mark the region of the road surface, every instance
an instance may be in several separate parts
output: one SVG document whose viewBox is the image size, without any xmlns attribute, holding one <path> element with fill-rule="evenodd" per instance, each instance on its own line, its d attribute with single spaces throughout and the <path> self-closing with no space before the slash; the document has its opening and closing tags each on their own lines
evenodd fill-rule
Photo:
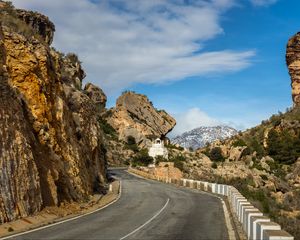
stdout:
<svg viewBox="0 0 300 240">
<path fill-rule="evenodd" d="M 213 196 L 195 190 L 175 187 L 175 186 L 149 180 L 141 179 L 129 174 L 123 170 L 112 170 L 113 174 L 122 180 L 122 192 L 121 197 L 117 202 L 98 212 L 64 223 L 44 229 L 19 236 L 11 239 L 54 239 L 58 240 L 63 239 L 98 239 L 149 239 L 158 240 L 173 239 L 171 240 L 180 239 L 215 240 L 228 239 L 228 235 L 226 227 L 222 205 L 219 199 Z"/>
</svg>

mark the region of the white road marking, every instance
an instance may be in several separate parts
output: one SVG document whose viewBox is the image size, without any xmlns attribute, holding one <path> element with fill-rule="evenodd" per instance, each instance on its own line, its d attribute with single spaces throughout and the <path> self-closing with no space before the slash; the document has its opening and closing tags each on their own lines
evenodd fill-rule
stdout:
<svg viewBox="0 0 300 240">
<path fill-rule="evenodd" d="M 126 238 L 135 233 L 141 229 L 152 221 L 158 216 L 160 215 L 162 211 L 166 208 L 168 204 L 170 199 L 168 197 L 167 201 L 163 207 L 151 218 L 142 225 L 126 235 L 119 239 L 122 240 Z"/>
<path fill-rule="evenodd" d="M 230 216 L 226 206 L 226 204 L 223 199 L 219 197 L 220 201 L 221 200 L 223 208 L 224 213 L 225 221 L 226 224 L 229 237 L 229 240 L 236 240 L 235 233 L 231 223 Z"/>
<path fill-rule="evenodd" d="M 1 240 L 9 239 L 23 235 L 34 232 L 51 227 L 64 223 L 75 220 L 80 218 L 94 213 L 104 209 L 118 201 L 120 199 L 122 192 L 122 183 L 121 179 L 119 179 L 120 183 L 119 190 L 119 194 L 117 198 L 115 200 L 108 204 L 102 207 L 91 212 L 86 213 L 78 216 L 61 221 L 51 224 L 41 227 L 35 229 L 20 233 L 16 234 L 1 238 L 0 239 Z"/>
</svg>

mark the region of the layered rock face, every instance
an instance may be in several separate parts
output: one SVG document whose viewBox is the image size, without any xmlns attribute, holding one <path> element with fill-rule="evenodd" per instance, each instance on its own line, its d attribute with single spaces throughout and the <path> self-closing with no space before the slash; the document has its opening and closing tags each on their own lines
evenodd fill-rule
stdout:
<svg viewBox="0 0 300 240">
<path fill-rule="evenodd" d="M 147 139 L 159 137 L 164 138 L 168 132 L 170 132 L 174 127 L 176 123 L 175 119 L 173 118 L 164 111 L 155 109 L 152 104 L 146 96 L 141 94 L 137 94 L 133 92 L 126 92 L 117 99 L 116 107 L 110 110 L 109 109 L 107 120 L 110 125 L 114 127 L 119 134 L 119 136 L 121 139 L 126 141 L 128 136 L 133 136 L 138 144 L 147 144 Z"/>
<path fill-rule="evenodd" d="M 10 5 L 0 2 L 1 23 L 0 32 L 0 162 L 1 169 L 0 176 L 0 223 L 5 222 L 37 212 L 44 206 L 57 205 L 65 201 L 83 201 L 96 190 L 102 191 L 105 183 L 106 161 L 103 135 L 99 122 L 101 108 L 93 97 L 102 94 L 102 90 L 95 88 L 85 91 L 81 89 L 81 82 L 85 75 L 76 56 L 72 53 L 65 56 L 51 49 L 48 44 L 52 42 L 54 26 L 48 19 L 40 14 L 22 11 L 15 11 Z"/>
<path fill-rule="evenodd" d="M 294 106 L 299 106 L 300 104 L 300 32 L 289 39 L 287 46 L 286 56 L 286 60 L 289 71 L 290 77 L 291 75 L 292 96 L 294 104 Z"/>
</svg>

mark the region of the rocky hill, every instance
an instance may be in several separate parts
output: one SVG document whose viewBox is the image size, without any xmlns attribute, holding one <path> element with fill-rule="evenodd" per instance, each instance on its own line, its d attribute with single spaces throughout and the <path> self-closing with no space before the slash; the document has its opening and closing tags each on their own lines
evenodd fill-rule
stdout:
<svg viewBox="0 0 300 240">
<path fill-rule="evenodd" d="M 66 201 L 83 201 L 95 191 L 104 191 L 104 186 L 106 179 L 106 161 L 103 134 L 99 121 L 105 99 L 101 90 L 90 84 L 83 90 L 81 86 L 85 74 L 76 55 L 72 54 L 63 55 L 50 47 L 55 29 L 53 24 L 47 17 L 35 12 L 14 9 L 10 3 L 0 1 L 0 125 L 0 223 L 9 221 L 35 213 L 45 206 L 54 206 Z"/>
<path fill-rule="evenodd" d="M 127 136 L 133 136 L 138 145 L 145 146 L 149 143 L 149 139 L 158 138 L 164 138 L 174 127 L 176 123 L 175 119 L 173 118 L 163 110 L 157 110 L 145 95 L 139 94 L 134 93 L 129 91 L 124 93 L 117 99 L 116 106 L 106 112 L 105 117 L 107 121 L 118 133 L 121 140 L 127 141 Z"/>
<path fill-rule="evenodd" d="M 223 140 L 227 138 L 231 137 L 237 134 L 238 133 L 236 129 L 226 126 L 216 126 L 214 127 L 200 127 L 184 133 L 183 134 L 172 139 L 171 142 L 174 144 L 178 144 L 183 147 L 188 149 L 190 148 L 194 149 L 194 150 L 198 148 L 203 147 L 208 143 L 211 143 L 217 140 Z"/>
<path fill-rule="evenodd" d="M 293 101 L 295 106 L 299 106 L 300 104 L 300 60 L 299 62 L 300 56 L 300 32 L 298 32 L 298 33 L 289 39 L 287 46 L 286 58 L 286 62 L 288 67 L 291 78 L 292 93 Z"/>
</svg>

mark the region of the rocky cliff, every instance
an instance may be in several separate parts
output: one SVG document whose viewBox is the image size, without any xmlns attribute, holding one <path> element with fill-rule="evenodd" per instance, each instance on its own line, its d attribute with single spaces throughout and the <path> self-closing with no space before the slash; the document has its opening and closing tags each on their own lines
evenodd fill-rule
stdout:
<svg viewBox="0 0 300 240">
<path fill-rule="evenodd" d="M 144 145 L 150 141 L 146 139 L 158 138 L 156 137 L 164 138 L 174 127 L 176 123 L 175 119 L 173 118 L 163 110 L 157 110 L 152 104 L 146 96 L 141 94 L 137 94 L 133 92 L 126 92 L 117 99 L 116 107 L 111 109 L 107 113 L 107 121 L 119 134 L 119 138 L 126 141 L 128 136 L 133 136 L 137 143 Z"/>
<path fill-rule="evenodd" d="M 80 87 L 85 74 L 76 55 L 72 54 L 64 55 L 52 49 L 49 45 L 52 41 L 54 30 L 54 26 L 47 17 L 37 13 L 14 9 L 9 3 L 0 2 L 0 16 L 1 20 L 0 33 L 0 162 L 1 169 L 0 176 L 0 223 L 5 222 L 37 212 L 44 206 L 57 205 L 65 201 L 83 201 L 95 191 L 104 190 L 106 166 L 103 135 L 99 122 L 100 113 L 103 109 L 103 105 L 96 96 L 103 96 L 101 90 L 89 84 L 84 91 Z"/>
<path fill-rule="evenodd" d="M 294 105 L 299 106 L 300 104 L 300 32 L 298 32 L 298 33 L 289 39 L 287 46 L 286 57 L 286 61 L 289 71 L 290 77 L 291 75 L 292 96 L 294 104 Z"/>
</svg>

